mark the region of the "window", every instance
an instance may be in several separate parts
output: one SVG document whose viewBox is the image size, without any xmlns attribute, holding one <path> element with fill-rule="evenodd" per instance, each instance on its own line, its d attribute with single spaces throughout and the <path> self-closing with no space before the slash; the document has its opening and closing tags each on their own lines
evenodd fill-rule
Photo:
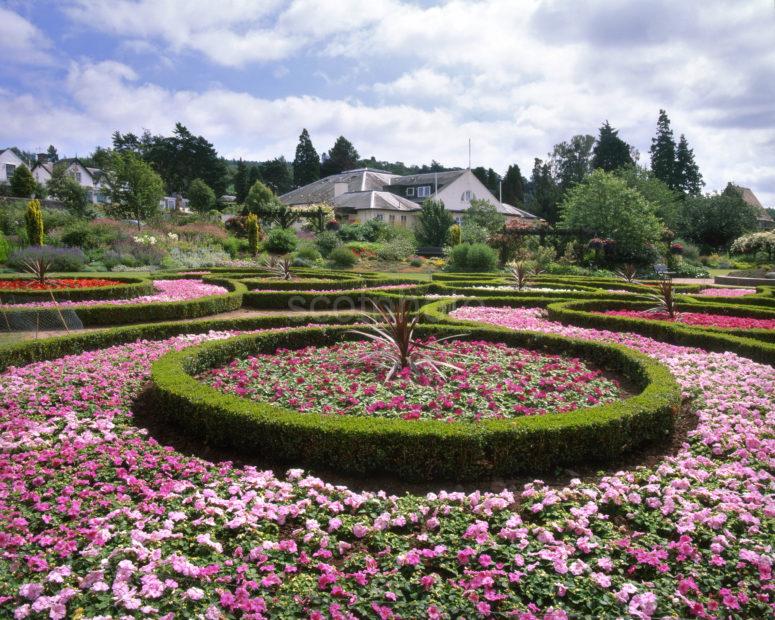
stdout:
<svg viewBox="0 0 775 620">
<path fill-rule="evenodd" d="M 395 215 L 391 214 L 389 216 L 389 221 L 391 224 L 395 222 Z"/>
<path fill-rule="evenodd" d="M 81 182 L 81 174 L 80 172 L 76 172 L 75 174 L 75 178 L 78 183 L 80 184 Z"/>
<path fill-rule="evenodd" d="M 460 216 L 455 216 L 454 219 L 455 224 L 459 224 L 458 225 L 462 224 L 462 217 Z"/>
<path fill-rule="evenodd" d="M 429 186 L 421 186 L 417 187 L 417 191 L 416 193 L 417 197 L 429 197 L 431 194 L 431 186 L 427 185 Z"/>
<path fill-rule="evenodd" d="M 6 177 L 10 182 L 10 180 L 14 173 L 16 168 L 16 166 L 12 164 L 6 164 L 5 167 Z"/>
<path fill-rule="evenodd" d="M 407 220 L 407 216 L 405 215 L 401 215 L 400 217 L 400 221 L 402 225 L 406 225 Z"/>
<path fill-rule="evenodd" d="M 406 196 L 409 197 L 413 197 L 415 194 L 415 188 L 413 187 L 407 187 L 406 190 Z"/>
<path fill-rule="evenodd" d="M 379 221 L 383 221 L 384 219 L 384 215 L 382 214 L 376 214 L 373 219 Z"/>
<path fill-rule="evenodd" d="M 471 191 L 469 189 L 462 193 L 461 200 L 463 202 L 469 202 L 472 200 L 476 199 L 476 195 Z"/>
</svg>

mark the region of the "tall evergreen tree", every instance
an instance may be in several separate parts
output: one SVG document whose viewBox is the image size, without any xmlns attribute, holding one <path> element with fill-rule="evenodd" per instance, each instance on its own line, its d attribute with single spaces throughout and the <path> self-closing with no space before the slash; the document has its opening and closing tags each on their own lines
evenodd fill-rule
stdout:
<svg viewBox="0 0 775 620">
<path fill-rule="evenodd" d="M 237 203 L 242 204 L 244 202 L 250 187 L 248 176 L 248 171 L 247 167 L 241 158 L 240 159 L 237 164 L 237 169 L 234 175 L 233 180 L 234 189 Z"/>
<path fill-rule="evenodd" d="M 609 172 L 630 165 L 635 165 L 631 154 L 631 148 L 625 141 L 618 137 L 618 130 L 612 128 L 607 120 L 599 129 L 599 135 L 594 147 L 591 165 L 594 170 L 600 168 Z"/>
<path fill-rule="evenodd" d="M 577 135 L 572 137 L 570 141 L 555 145 L 551 156 L 551 167 L 557 184 L 563 193 L 572 186 L 583 181 L 591 170 L 592 149 L 595 141 L 594 137 L 590 135 Z"/>
<path fill-rule="evenodd" d="M 249 193 L 250 190 L 257 181 L 261 180 L 261 175 L 260 170 L 258 165 L 252 165 L 248 168 L 247 177 L 247 192 Z"/>
<path fill-rule="evenodd" d="M 291 167 L 283 156 L 270 160 L 264 161 L 259 164 L 260 177 L 265 184 L 270 187 L 276 195 L 281 195 L 286 193 L 293 188 L 293 183 L 291 175 Z"/>
<path fill-rule="evenodd" d="M 677 188 L 687 194 L 695 196 L 699 196 L 704 182 L 698 166 L 695 161 L 693 150 L 689 146 L 685 136 L 681 134 L 676 152 L 675 171 L 677 182 Z"/>
<path fill-rule="evenodd" d="M 59 158 L 58 151 L 54 145 L 49 145 L 47 152 L 48 161 L 52 163 L 58 162 Z"/>
<path fill-rule="evenodd" d="M 540 158 L 535 158 L 530 183 L 530 193 L 527 202 L 527 210 L 553 224 L 558 220 L 558 207 L 561 191 L 553 178 L 550 164 L 543 162 Z"/>
<path fill-rule="evenodd" d="M 305 127 L 299 137 L 299 142 L 296 148 L 295 157 L 293 163 L 293 179 L 295 187 L 300 187 L 318 180 L 320 176 L 321 169 L 319 156 L 313 145 L 308 132 Z"/>
<path fill-rule="evenodd" d="M 503 183 L 502 187 L 503 193 L 503 201 L 508 204 L 519 206 L 523 204 L 524 200 L 524 181 L 519 167 L 516 163 L 509 166 L 503 179 Z"/>
<path fill-rule="evenodd" d="M 652 140 L 650 151 L 651 157 L 651 169 L 655 176 L 664 182 L 672 189 L 677 189 L 678 185 L 676 177 L 676 145 L 674 140 L 669 118 L 664 110 L 660 108 L 657 126 L 657 131 L 655 136 Z"/>
<path fill-rule="evenodd" d="M 355 168 L 359 158 L 359 154 L 352 144 L 344 136 L 340 136 L 336 141 L 333 147 L 328 151 L 326 159 L 321 165 L 320 175 L 323 177 L 331 175 Z"/>
</svg>

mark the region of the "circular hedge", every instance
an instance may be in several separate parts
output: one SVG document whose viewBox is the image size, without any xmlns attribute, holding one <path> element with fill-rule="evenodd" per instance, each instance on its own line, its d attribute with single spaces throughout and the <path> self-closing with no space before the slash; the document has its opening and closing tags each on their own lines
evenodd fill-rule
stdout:
<svg viewBox="0 0 775 620">
<path fill-rule="evenodd" d="M 154 293 L 153 281 L 144 277 L 137 277 L 115 276 L 108 274 L 107 278 L 120 284 L 105 286 L 90 286 L 75 288 L 54 288 L 43 290 L 6 290 L 0 289 L 0 302 L 9 304 L 38 302 L 51 300 L 52 296 L 59 301 L 111 300 L 116 299 L 128 299 Z M 105 276 L 78 276 L 74 279 L 83 280 L 104 280 Z M 15 276 L 0 276 L 2 280 L 32 279 L 29 277 Z"/>
<path fill-rule="evenodd" d="M 324 346 L 355 337 L 342 327 L 272 331 L 212 342 L 165 355 L 153 364 L 148 409 L 209 445 L 284 464 L 304 465 L 356 475 L 387 473 L 409 480 L 455 479 L 470 480 L 484 477 L 544 472 L 582 462 L 607 462 L 634 448 L 665 437 L 672 431 L 673 415 L 680 403 L 680 390 L 666 367 L 628 348 L 541 334 L 497 329 L 471 329 L 464 337 L 579 357 L 609 371 L 618 372 L 639 394 L 612 404 L 583 408 L 568 413 L 521 417 L 517 419 L 450 423 L 432 420 L 404 420 L 299 413 L 289 409 L 223 393 L 197 380 L 194 375 L 246 355 L 273 352 L 278 348 Z M 417 329 L 417 336 L 443 336 L 458 333 L 453 327 L 425 326 Z"/>
</svg>

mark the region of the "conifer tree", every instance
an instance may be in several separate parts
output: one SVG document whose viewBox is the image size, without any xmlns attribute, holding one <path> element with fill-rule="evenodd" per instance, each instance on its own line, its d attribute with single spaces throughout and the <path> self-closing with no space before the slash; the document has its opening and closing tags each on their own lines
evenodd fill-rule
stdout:
<svg viewBox="0 0 775 620">
<path fill-rule="evenodd" d="M 27 203 L 25 214 L 25 226 L 29 244 L 35 246 L 42 246 L 44 242 L 44 221 L 40 203 L 36 198 Z"/>
<path fill-rule="evenodd" d="M 660 109 L 657 127 L 657 132 L 655 136 L 652 140 L 650 151 L 651 157 L 651 169 L 655 176 L 666 184 L 672 189 L 676 189 L 678 185 L 676 177 L 676 145 L 674 140 L 669 118 L 664 110 Z"/>
<path fill-rule="evenodd" d="M 688 142 L 683 134 L 681 134 L 677 149 L 675 167 L 676 165 L 677 188 L 687 194 L 694 196 L 700 195 L 704 182 L 698 166 L 695 161 L 693 150 L 689 147 Z"/>
<path fill-rule="evenodd" d="M 303 186 L 313 182 L 320 178 L 320 158 L 311 141 L 308 131 L 305 127 L 300 135 L 293 163 L 293 179 L 295 187 Z"/>
<path fill-rule="evenodd" d="M 323 177 L 331 175 L 355 168 L 359 159 L 359 155 L 353 144 L 342 135 L 336 141 L 333 147 L 328 151 L 326 159 L 321 165 L 320 175 Z"/>
<path fill-rule="evenodd" d="M 592 168 L 596 169 L 600 168 L 609 172 L 630 165 L 634 164 L 630 151 L 630 147 L 625 141 L 618 137 L 618 130 L 614 129 L 607 120 L 600 128 L 598 137 L 595 145 L 593 149 Z"/>
<path fill-rule="evenodd" d="M 237 169 L 234 175 L 233 180 L 234 189 L 237 203 L 242 204 L 246 198 L 250 187 L 249 183 L 247 167 L 241 158 L 240 159 L 237 164 Z"/>
<path fill-rule="evenodd" d="M 524 204 L 524 181 L 519 167 L 516 163 L 509 166 L 503 179 L 502 189 L 503 201 L 508 204 L 518 206 Z"/>
</svg>

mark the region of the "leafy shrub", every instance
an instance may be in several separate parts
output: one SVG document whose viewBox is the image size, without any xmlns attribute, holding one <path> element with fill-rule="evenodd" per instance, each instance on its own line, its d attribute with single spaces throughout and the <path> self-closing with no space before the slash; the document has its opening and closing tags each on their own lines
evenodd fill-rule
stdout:
<svg viewBox="0 0 775 620">
<path fill-rule="evenodd" d="M 291 252 L 297 247 L 298 239 L 294 231 L 291 229 L 275 227 L 269 230 L 266 242 L 266 250 L 271 253 L 280 254 L 286 254 Z"/>
<path fill-rule="evenodd" d="M 761 253 L 765 257 L 761 262 L 765 262 L 775 260 L 775 231 L 764 231 L 744 235 L 738 238 L 732 243 L 731 250 L 732 254 L 737 254 L 753 256 L 758 260 L 757 254 Z"/>
<path fill-rule="evenodd" d="M 10 244 L 1 230 L 0 232 L 0 263 L 5 263 L 7 260 L 11 252 L 11 248 Z"/>
<path fill-rule="evenodd" d="M 337 267 L 353 267 L 357 261 L 356 255 L 348 248 L 343 246 L 340 246 L 333 249 L 329 254 L 328 259 Z"/>
<path fill-rule="evenodd" d="M 342 244 L 336 232 L 330 231 L 325 231 L 320 233 L 316 237 L 316 243 L 319 250 L 323 257 L 328 257 L 332 250 Z"/>
<path fill-rule="evenodd" d="M 359 224 L 342 224 L 337 233 L 340 239 L 345 242 L 352 241 L 366 241 L 363 227 Z"/>
<path fill-rule="evenodd" d="M 460 228 L 461 242 L 472 244 L 486 243 L 490 234 L 487 229 L 476 224 L 466 224 Z"/>
<path fill-rule="evenodd" d="M 215 246 L 206 246 L 189 249 L 183 249 L 175 247 L 171 248 L 168 259 L 173 263 L 169 266 L 162 261 L 162 265 L 166 268 L 196 268 L 217 266 L 229 260 L 230 256 L 219 247 Z"/>
<path fill-rule="evenodd" d="M 60 248 L 48 246 L 32 246 L 13 252 L 8 260 L 8 265 L 19 270 L 25 270 L 25 263 L 35 260 L 44 260 L 50 262 L 50 271 L 69 272 L 81 271 L 86 261 L 86 256 L 79 248 Z"/>
<path fill-rule="evenodd" d="M 484 244 L 479 243 L 475 244 L 462 243 L 451 248 L 449 260 L 447 266 L 450 271 L 460 271 L 485 272 L 495 270 L 497 263 L 497 255 L 496 251 Z"/>
<path fill-rule="evenodd" d="M 397 237 L 391 241 L 383 243 L 377 251 L 377 255 L 381 260 L 390 261 L 400 261 L 404 260 L 416 252 L 416 247 L 412 240 L 406 237 Z"/>
<path fill-rule="evenodd" d="M 423 261 L 421 257 L 416 257 L 410 260 L 410 266 L 415 267 L 420 267 L 423 265 Z"/>
<path fill-rule="evenodd" d="M 64 245 L 72 247 L 79 247 L 85 250 L 93 249 L 108 245 L 119 238 L 119 233 L 116 229 L 101 223 L 91 223 L 80 221 L 67 226 L 62 233 L 60 239 Z"/>
<path fill-rule="evenodd" d="M 317 247 L 313 243 L 307 242 L 301 242 L 297 247 L 296 258 L 300 259 L 309 263 L 313 263 L 321 258 L 321 254 Z"/>
</svg>

